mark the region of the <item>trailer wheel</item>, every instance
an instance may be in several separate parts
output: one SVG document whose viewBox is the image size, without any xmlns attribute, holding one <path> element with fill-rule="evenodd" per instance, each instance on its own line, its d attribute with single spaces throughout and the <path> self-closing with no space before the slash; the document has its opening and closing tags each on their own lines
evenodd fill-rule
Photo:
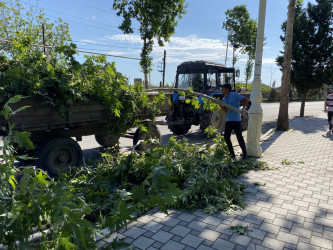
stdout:
<svg viewBox="0 0 333 250">
<path fill-rule="evenodd" d="M 83 159 L 83 155 L 80 147 L 78 143 L 72 139 L 68 137 L 59 137 L 61 138 L 56 138 L 49 141 L 42 145 L 38 154 L 37 167 L 44 169 L 52 176 L 57 176 L 61 172 L 68 171 L 70 166 L 77 166 L 82 165 Z"/>
<path fill-rule="evenodd" d="M 103 147 L 111 147 L 115 145 L 119 140 L 119 137 L 116 137 L 110 134 L 96 134 L 95 137 L 95 139 L 99 145 L 100 144 Z"/>
<path fill-rule="evenodd" d="M 226 119 L 226 113 L 221 109 L 213 111 L 205 111 L 201 114 L 200 119 L 200 128 L 202 133 L 206 136 L 207 136 L 204 130 L 210 126 L 218 131 L 216 132 L 220 134 L 222 134 L 223 133 L 225 129 Z"/>
<path fill-rule="evenodd" d="M 135 150 L 142 151 L 146 151 L 149 149 L 155 148 L 157 146 L 161 144 L 161 135 L 159 130 L 156 125 L 152 124 L 148 124 L 150 125 L 147 125 L 147 131 L 142 131 L 139 127 L 134 134 L 133 141 L 133 145 Z M 152 140 L 157 139 L 159 143 L 157 143 Z"/>
</svg>

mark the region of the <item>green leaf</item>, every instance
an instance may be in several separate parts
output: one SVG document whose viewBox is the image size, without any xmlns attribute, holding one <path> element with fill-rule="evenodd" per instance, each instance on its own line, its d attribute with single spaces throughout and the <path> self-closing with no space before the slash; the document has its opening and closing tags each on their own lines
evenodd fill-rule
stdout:
<svg viewBox="0 0 333 250">
<path fill-rule="evenodd" d="M 50 182 L 45 179 L 49 177 L 46 175 L 41 171 L 39 171 L 38 175 L 35 176 L 36 179 L 42 184 L 47 186 L 50 185 Z"/>
<path fill-rule="evenodd" d="M 124 239 L 119 239 L 117 236 L 112 242 L 110 245 L 111 247 L 111 249 L 116 250 L 120 250 L 125 249 L 129 250 L 130 249 L 135 249 L 135 248 L 131 246 L 131 244 L 124 242 Z"/>
<path fill-rule="evenodd" d="M 5 105 L 6 105 L 18 102 L 23 98 L 25 98 L 21 95 L 17 95 L 13 97 L 8 100 Z"/>
<path fill-rule="evenodd" d="M 173 173 L 164 167 L 157 167 L 153 169 L 153 174 L 152 181 L 153 185 L 160 186 L 166 186 L 166 185 L 172 178 L 171 176 L 172 174 Z"/>
<path fill-rule="evenodd" d="M 134 212 L 134 210 L 133 208 L 128 206 L 122 201 L 118 203 L 119 218 L 120 220 L 126 222 L 128 220 L 132 221 L 135 219 L 132 217 L 132 213 Z"/>
<path fill-rule="evenodd" d="M 176 202 L 177 198 L 179 197 L 184 193 L 178 188 L 176 183 L 171 183 L 168 187 L 168 188 L 164 190 L 163 195 L 164 202 L 167 204 L 172 205 Z"/>
<path fill-rule="evenodd" d="M 1 116 L 2 114 L 6 120 L 8 120 L 10 116 L 12 111 L 10 107 L 7 105 L 6 105 L 2 108 L 4 109 L 0 112 Z"/>
<path fill-rule="evenodd" d="M 10 175 L 9 178 L 9 180 L 8 180 L 14 191 L 16 188 L 16 186 L 17 182 L 14 176 L 12 175 Z"/>
<path fill-rule="evenodd" d="M 147 195 L 146 195 L 144 186 L 142 184 L 139 186 L 137 186 L 133 188 L 131 192 L 132 192 L 132 196 L 134 200 L 141 201 L 145 199 L 147 199 Z"/>
<path fill-rule="evenodd" d="M 13 110 L 11 115 L 16 115 L 17 113 L 22 111 L 32 106 L 25 105 L 27 106 L 23 106 L 18 109 L 14 111 Z"/>
<path fill-rule="evenodd" d="M 66 250 L 79 249 L 76 245 L 70 242 L 70 237 L 62 237 L 59 239 L 59 243 L 57 248 L 55 249 L 60 250 Z"/>
<path fill-rule="evenodd" d="M 19 146 L 27 149 L 30 150 L 34 149 L 34 146 L 31 140 L 30 139 L 30 134 L 32 133 L 25 131 L 22 132 L 18 131 L 14 131 L 14 136 L 13 140 L 15 144 L 16 142 Z"/>
</svg>

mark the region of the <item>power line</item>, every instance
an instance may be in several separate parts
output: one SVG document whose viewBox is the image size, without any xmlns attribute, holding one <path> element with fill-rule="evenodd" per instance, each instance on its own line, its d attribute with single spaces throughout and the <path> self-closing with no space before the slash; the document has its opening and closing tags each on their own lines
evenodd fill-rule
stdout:
<svg viewBox="0 0 333 250">
<path fill-rule="evenodd" d="M 93 49 L 83 48 L 79 48 L 77 49 L 83 50 L 90 51 L 88 50 L 93 51 L 109 51 L 111 50 L 103 49 Z M 118 50 L 115 52 L 121 52 L 126 53 L 129 51 L 118 51 Z"/>
<path fill-rule="evenodd" d="M 110 10 L 110 12 L 104 9 L 98 8 L 92 5 L 87 4 L 79 2 L 72 0 L 70 0 L 70 1 L 79 5 L 86 6 L 90 8 L 96 9 L 104 12 L 108 13 L 112 12 L 110 13 L 116 13 L 116 11 L 114 11 Z"/>
<path fill-rule="evenodd" d="M 22 2 L 33 7 L 38 8 L 41 10 L 45 10 L 43 9 L 57 13 L 59 13 L 63 15 L 78 19 L 96 24 L 104 25 L 110 27 L 110 25 L 108 24 L 95 21 L 94 21 L 80 17 L 79 17 L 73 15 L 58 11 L 47 8 L 43 8 L 36 5 L 33 5 L 27 2 L 23 1 Z M 115 27 L 114 25 L 113 27 Z"/>
<path fill-rule="evenodd" d="M 74 42 L 83 44 L 87 44 L 99 46 L 109 47 L 116 48 L 127 48 L 129 47 L 120 46 L 110 45 L 95 43 L 91 42 L 87 42 L 83 41 L 84 42 L 78 41 L 72 41 Z"/>
<path fill-rule="evenodd" d="M 138 58 L 128 57 L 124 56 L 108 54 L 95 52 L 88 51 L 82 50 L 76 50 L 74 51 L 79 52 L 91 54 L 102 55 L 114 57 L 127 59 L 136 60 L 141 60 Z M 38 44 L 31 44 L 31 46 L 47 48 L 55 48 L 55 46 L 44 45 Z M 12 41 L 3 39 L 0 39 L 0 42 L 7 43 L 12 43 Z"/>
<path fill-rule="evenodd" d="M 105 31 L 109 31 L 107 29 L 100 27 L 88 24 L 86 24 L 78 22 L 64 18 L 61 19 L 66 20 L 72 23 L 76 23 L 82 25 L 91 27 L 100 29 Z M 47 14 L 45 14 L 45 16 L 53 18 L 58 19 L 59 17 L 52 16 Z M 114 30 L 109 30 L 112 31 L 116 31 Z"/>
</svg>

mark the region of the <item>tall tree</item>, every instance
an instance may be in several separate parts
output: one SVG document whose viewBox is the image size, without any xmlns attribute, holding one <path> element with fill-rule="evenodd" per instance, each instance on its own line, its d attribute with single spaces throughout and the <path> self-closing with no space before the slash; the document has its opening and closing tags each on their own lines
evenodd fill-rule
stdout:
<svg viewBox="0 0 333 250">
<path fill-rule="evenodd" d="M 123 21 L 119 28 L 126 34 L 134 33 L 132 25 L 132 18 L 138 21 L 140 26 L 139 30 L 143 44 L 140 63 L 142 69 L 145 76 L 145 87 L 148 88 L 148 74 L 151 70 L 152 63 L 152 59 L 149 55 L 153 49 L 154 39 L 157 39 L 158 45 L 163 46 L 165 42 L 169 41 L 170 37 L 175 33 L 175 28 L 177 25 L 178 21 L 186 11 L 186 7 L 185 0 L 167 0 L 163 1 L 149 0 L 114 0 L 113 7 L 114 10 L 118 10 L 117 15 L 123 17 Z"/>
<path fill-rule="evenodd" d="M 254 59 L 249 57 L 246 64 L 245 71 L 245 82 L 246 80 L 245 91 L 247 88 L 248 80 L 251 78 L 253 73 Z"/>
<path fill-rule="evenodd" d="M 245 70 L 245 78 L 246 82 L 245 89 L 247 89 L 248 81 L 252 76 L 253 74 L 253 69 L 255 57 L 256 42 L 257 28 L 257 21 L 255 20 L 250 19 L 247 24 L 248 26 L 247 28 L 248 34 L 246 42 L 245 41 L 243 52 L 245 52 L 248 56 L 248 58 Z"/>
<path fill-rule="evenodd" d="M 287 20 L 286 31 L 286 37 L 284 49 L 284 58 L 283 69 L 281 89 L 280 103 L 278 119 L 277 125 L 277 129 L 285 131 L 289 129 L 289 116 L 288 112 L 289 102 L 290 77 L 291 65 L 292 45 L 293 33 L 293 26 L 294 20 L 295 6 L 296 0 L 289 0 Z"/>
<path fill-rule="evenodd" d="M 33 5 L 27 8 L 23 6 L 20 0 L 5 0 L 0 2 L 0 39 L 13 41 L 20 36 L 31 37 L 31 43 L 39 44 L 43 44 L 44 41 L 46 45 L 53 46 L 62 46 L 72 41 L 69 32 L 68 24 L 63 22 L 61 19 L 53 23 L 49 22 L 48 18 L 46 18 L 43 9 L 37 7 Z M 8 43 L 0 43 L 0 49 L 5 52 L 10 54 L 15 53 L 12 49 L 12 46 Z M 42 25 L 44 25 L 44 38 L 43 36 L 43 32 Z M 42 49 L 40 48 L 32 47 L 31 49 Z M 49 52 L 53 51 L 49 48 Z"/>
<path fill-rule="evenodd" d="M 302 8 L 302 5 L 296 7 L 294 22 L 291 69 L 291 83 L 301 95 L 301 103 L 300 116 L 304 116 L 306 97 L 309 91 L 319 89 L 325 84 L 329 85 L 332 84 L 333 78 L 333 70 L 332 66 L 333 56 L 333 32 L 332 28 L 333 20 L 333 2 L 330 0 L 317 0 L 317 4 L 308 3 L 307 8 Z M 277 58 L 278 65 L 282 66 L 285 59 L 281 56 Z M 282 28 L 285 34 L 286 25 L 284 22 Z M 280 40 L 285 41 L 285 37 L 283 35 Z"/>
<path fill-rule="evenodd" d="M 232 61 L 234 66 L 237 60 L 236 50 L 239 49 L 243 53 L 248 55 L 247 65 L 245 70 L 246 88 L 248 81 L 252 75 L 255 55 L 256 40 L 257 26 L 257 21 L 252 19 L 251 18 L 247 9 L 245 5 L 238 5 L 233 8 L 229 9 L 225 12 L 226 20 L 223 24 L 223 28 L 227 29 L 228 35 L 228 39 L 233 47 L 233 56 Z"/>
</svg>

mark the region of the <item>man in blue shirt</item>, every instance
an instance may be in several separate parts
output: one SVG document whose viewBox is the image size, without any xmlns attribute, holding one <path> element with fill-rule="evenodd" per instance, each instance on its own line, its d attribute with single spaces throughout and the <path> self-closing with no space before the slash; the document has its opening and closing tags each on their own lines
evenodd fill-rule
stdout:
<svg viewBox="0 0 333 250">
<path fill-rule="evenodd" d="M 242 158 L 244 161 L 247 157 L 247 154 L 245 142 L 242 134 L 241 121 L 241 115 L 235 111 L 224 109 L 227 111 L 226 116 L 226 123 L 224 135 L 225 140 L 232 158 L 235 158 L 235 155 L 231 140 L 230 139 L 232 131 L 234 130 L 239 144 L 242 150 L 243 155 Z M 223 102 L 232 106 L 238 109 L 242 101 L 243 107 L 247 107 L 249 102 L 247 98 L 235 92 L 231 92 L 231 88 L 232 88 L 230 84 L 226 83 L 227 84 L 222 85 L 222 91 L 224 95 Z"/>
</svg>

